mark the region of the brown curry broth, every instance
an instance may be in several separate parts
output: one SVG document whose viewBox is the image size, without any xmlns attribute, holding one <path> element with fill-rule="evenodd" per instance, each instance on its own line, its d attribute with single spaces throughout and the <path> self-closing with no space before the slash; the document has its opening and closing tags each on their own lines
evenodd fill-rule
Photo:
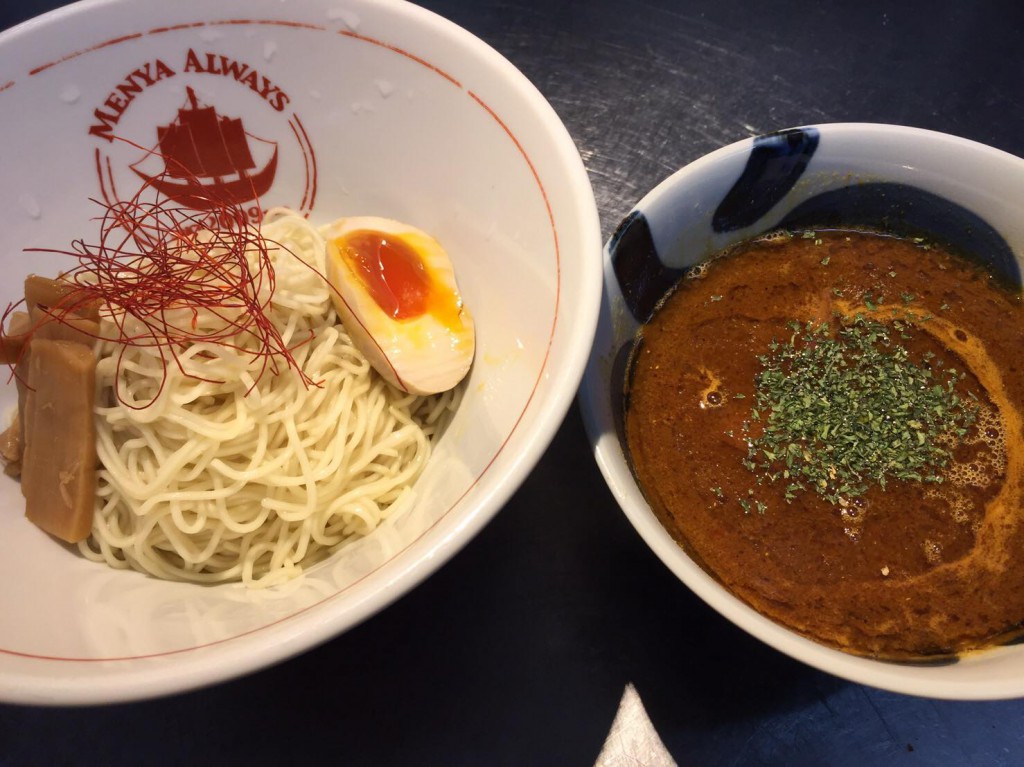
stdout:
<svg viewBox="0 0 1024 767">
<path fill-rule="evenodd" d="M 757 610 L 807 636 L 854 653 L 889 658 L 910 658 L 963 651 L 1018 633 L 1024 617 L 1024 529 L 1021 508 L 1022 476 L 1021 415 L 1024 402 L 1024 373 L 1017 364 L 1024 341 L 1022 302 L 972 265 L 936 249 L 925 249 L 908 241 L 866 233 L 836 232 L 749 243 L 714 261 L 696 278 L 685 279 L 644 328 L 634 356 L 626 420 L 627 441 L 633 468 L 653 509 L 685 549 L 722 584 Z M 870 490 L 847 514 L 812 492 L 802 492 L 789 504 L 784 499 L 785 483 L 762 482 L 741 463 L 747 452 L 742 424 L 749 422 L 759 361 L 773 338 L 789 340 L 791 321 L 827 320 L 837 312 L 890 321 L 894 311 L 935 318 L 916 322 L 906 346 L 916 362 L 927 349 L 966 374 L 958 389 L 979 396 L 984 414 L 955 455 L 954 467 L 975 481 L 945 481 L 941 485 L 893 481 Z M 764 513 L 741 508 L 740 497 L 767 504 Z"/>
</svg>

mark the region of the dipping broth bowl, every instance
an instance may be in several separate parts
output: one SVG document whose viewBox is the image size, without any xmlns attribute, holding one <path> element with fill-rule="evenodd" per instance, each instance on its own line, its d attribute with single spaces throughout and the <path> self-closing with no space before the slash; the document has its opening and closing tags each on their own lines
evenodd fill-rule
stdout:
<svg viewBox="0 0 1024 767">
<path fill-rule="evenodd" d="M 573 402 L 592 341 L 601 296 L 601 234 L 593 193 L 578 151 L 554 110 L 523 74 L 485 43 L 436 14 L 399 0 L 252 0 L 242 4 L 218 0 L 85 0 L 30 21 L 0 34 L 0 157 L 4 304 L 18 300 L 26 274 L 56 275 L 68 261 L 27 248 L 68 248 L 76 237 L 95 242 L 100 202 L 128 199 L 159 160 L 150 150 L 182 109 L 211 108 L 247 136 L 252 157 L 250 214 L 275 206 L 293 207 L 317 225 L 355 214 L 394 218 L 427 231 L 446 247 L 477 330 L 476 356 L 459 409 L 416 484 L 414 504 L 358 543 L 345 546 L 292 582 L 260 591 L 232 583 L 209 587 L 169 582 L 89 562 L 24 519 L 24 502 L 14 479 L 0 482 L 0 701 L 36 704 L 87 704 L 148 698 L 207 685 L 265 667 L 328 640 L 390 604 L 440 567 L 492 518 L 537 463 Z M 15 385 L 0 389 L 5 415 L 15 407 Z"/>
<path fill-rule="evenodd" d="M 581 406 L 597 462 L 616 500 L 648 546 L 684 584 L 727 619 L 772 647 L 814 667 L 849 680 L 897 692 L 949 699 L 998 699 L 1024 695 L 1024 646 L 1003 646 L 968 654 L 943 665 L 911 665 L 855 656 L 812 641 L 767 618 L 730 593 L 690 557 L 653 514 L 629 467 L 623 431 L 624 385 L 630 350 L 639 327 L 686 269 L 729 246 L 779 228 L 798 230 L 817 227 L 860 228 L 929 237 L 981 258 L 987 271 L 1019 289 L 1024 258 L 1024 159 L 957 137 L 907 127 L 873 124 L 826 124 L 792 129 L 740 141 L 701 158 L 672 175 L 643 198 L 624 219 L 606 245 L 604 256 L 604 294 L 595 344 L 581 387 Z"/>
</svg>

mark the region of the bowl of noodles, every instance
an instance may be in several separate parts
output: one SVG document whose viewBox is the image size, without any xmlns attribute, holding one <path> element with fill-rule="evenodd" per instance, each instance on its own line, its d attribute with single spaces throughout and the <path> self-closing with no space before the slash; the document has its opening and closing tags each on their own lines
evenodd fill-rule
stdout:
<svg viewBox="0 0 1024 767">
<path fill-rule="evenodd" d="M 287 4 L 258 0 L 240 9 L 194 0 L 170 4 L 86 0 L 0 34 L 4 201 L 4 326 L 0 347 L 10 373 L 3 388 L 2 571 L 7 586 L 0 597 L 0 699 L 25 704 L 82 704 L 140 699 L 212 684 L 300 653 L 369 617 L 427 577 L 490 521 L 540 457 L 572 402 L 596 325 L 601 283 L 598 215 L 585 169 L 570 136 L 543 97 L 509 62 L 471 34 L 414 4 L 358 1 Z"/>
</svg>

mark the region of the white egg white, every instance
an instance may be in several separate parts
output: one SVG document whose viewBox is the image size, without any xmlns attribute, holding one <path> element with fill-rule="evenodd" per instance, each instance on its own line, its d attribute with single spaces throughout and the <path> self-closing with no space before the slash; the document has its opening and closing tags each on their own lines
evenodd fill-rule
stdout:
<svg viewBox="0 0 1024 767">
<path fill-rule="evenodd" d="M 445 391 L 457 385 L 466 375 L 472 363 L 475 350 L 475 331 L 472 316 L 462 302 L 451 261 L 444 249 L 433 237 L 415 227 L 393 220 L 379 217 L 362 216 L 339 219 L 324 230 L 327 242 L 326 275 L 332 287 L 332 300 L 354 343 L 388 382 L 401 390 L 423 395 Z M 386 312 L 368 291 L 362 277 L 357 274 L 342 253 L 349 236 L 362 232 L 380 233 L 390 239 L 398 238 L 418 255 L 430 280 L 433 303 L 447 308 L 438 312 L 428 311 L 414 316 L 396 319 Z"/>
</svg>

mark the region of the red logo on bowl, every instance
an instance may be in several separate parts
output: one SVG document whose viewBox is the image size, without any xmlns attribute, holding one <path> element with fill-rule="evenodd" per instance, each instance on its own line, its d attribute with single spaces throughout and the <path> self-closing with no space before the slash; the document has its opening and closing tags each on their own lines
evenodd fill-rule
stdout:
<svg viewBox="0 0 1024 767">
<path fill-rule="evenodd" d="M 135 195 L 141 182 L 181 206 L 215 215 L 224 205 L 243 206 L 251 222 L 260 221 L 271 199 L 275 205 L 286 205 L 308 214 L 316 196 L 316 157 L 299 116 L 288 110 L 291 98 L 279 85 L 248 63 L 215 52 L 199 52 L 190 48 L 177 68 L 161 58 L 141 64 L 116 85 L 95 112 L 88 133 L 102 141 L 94 152 L 102 199 L 110 205 Z M 149 102 L 146 109 L 131 110 L 142 97 Z M 203 87 L 214 96 L 198 96 Z M 243 90 L 227 93 L 225 86 Z M 246 90 L 259 98 L 246 98 Z"/>
</svg>

